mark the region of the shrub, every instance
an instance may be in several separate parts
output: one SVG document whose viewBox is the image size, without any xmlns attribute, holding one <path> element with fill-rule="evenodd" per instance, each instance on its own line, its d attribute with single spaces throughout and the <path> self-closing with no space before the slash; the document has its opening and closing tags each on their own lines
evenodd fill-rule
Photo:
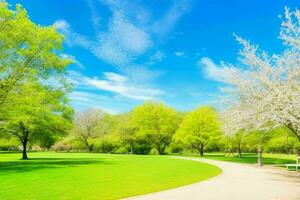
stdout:
<svg viewBox="0 0 300 200">
<path fill-rule="evenodd" d="M 5 151 L 15 151 L 19 150 L 20 143 L 14 138 L 10 138 L 12 139 L 0 139 L 0 150 Z"/>
<path fill-rule="evenodd" d="M 299 157 L 300 155 L 300 142 L 299 142 L 295 144 L 294 145 L 293 150 L 294 148 L 294 153 L 298 155 Z"/>
</svg>

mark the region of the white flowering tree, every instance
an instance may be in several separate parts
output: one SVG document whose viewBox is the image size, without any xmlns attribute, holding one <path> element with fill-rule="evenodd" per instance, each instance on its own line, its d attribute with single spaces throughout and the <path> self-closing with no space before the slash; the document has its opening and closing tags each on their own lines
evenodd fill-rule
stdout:
<svg viewBox="0 0 300 200">
<path fill-rule="evenodd" d="M 224 118 L 224 130 L 229 134 L 233 134 L 241 130 L 254 131 L 266 131 L 281 126 L 285 126 L 300 140 L 300 10 L 291 11 L 286 7 L 284 19 L 281 26 L 280 37 L 285 48 L 282 53 L 271 55 L 264 51 L 259 50 L 258 46 L 250 44 L 249 42 L 235 35 L 238 41 L 244 48 L 239 52 L 241 59 L 241 64 L 237 66 L 222 63 L 222 72 L 226 72 L 221 77 L 227 86 L 222 90 L 227 94 L 223 101 L 226 105 L 226 109 L 223 114 Z"/>
</svg>

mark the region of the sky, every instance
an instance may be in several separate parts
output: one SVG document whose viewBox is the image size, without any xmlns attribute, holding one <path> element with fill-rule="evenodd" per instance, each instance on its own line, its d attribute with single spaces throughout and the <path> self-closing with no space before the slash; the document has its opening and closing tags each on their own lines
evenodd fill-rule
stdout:
<svg viewBox="0 0 300 200">
<path fill-rule="evenodd" d="M 126 112 L 148 100 L 160 101 L 181 111 L 187 111 L 202 105 L 211 105 L 216 106 L 216 100 L 222 94 L 219 89 L 223 83 L 215 77 L 221 62 L 236 64 L 239 62 L 238 52 L 241 47 L 235 39 L 233 32 L 254 44 L 258 44 L 260 48 L 271 53 L 277 53 L 282 51 L 283 47 L 278 37 L 285 6 L 294 9 L 300 6 L 300 0 L 155 0 L 7 0 L 12 6 L 19 2 L 27 11 L 32 21 L 43 26 L 55 26 L 60 33 L 65 35 L 64 50 L 60 53 L 62 57 L 71 58 L 74 62 L 68 68 L 67 78 L 75 85 L 73 91 L 70 95 L 71 105 L 78 111 L 90 108 L 99 108 L 111 113 Z"/>
</svg>

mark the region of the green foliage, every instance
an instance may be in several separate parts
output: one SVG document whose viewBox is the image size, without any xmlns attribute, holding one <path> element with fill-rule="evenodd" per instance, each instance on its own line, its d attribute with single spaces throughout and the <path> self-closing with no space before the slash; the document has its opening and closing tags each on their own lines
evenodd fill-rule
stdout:
<svg viewBox="0 0 300 200">
<path fill-rule="evenodd" d="M 8 4 L 4 2 L 0 2 L 0 15 L 1 19 L 0 24 L 0 74 L 0 110 L 4 110 L 4 104 L 9 102 L 8 98 L 15 89 L 29 81 L 36 81 L 45 84 L 47 79 L 51 78 L 58 82 L 64 83 L 63 76 L 65 72 L 65 67 L 71 62 L 70 60 L 61 58 L 57 53 L 62 49 L 63 36 L 57 33 L 57 32 L 53 26 L 46 27 L 37 25 L 29 19 L 27 12 L 21 5 L 17 5 L 15 11 L 8 9 Z"/>
<path fill-rule="evenodd" d="M 203 157 L 216 160 L 233 162 L 240 163 L 256 164 L 257 162 L 257 157 L 258 157 L 256 153 L 244 153 L 243 157 L 236 156 L 232 155 L 227 155 L 223 153 L 209 153 L 211 154 L 207 154 Z M 264 156 L 264 164 L 268 164 L 266 165 L 273 164 L 295 164 L 296 160 L 296 156 L 295 155 L 277 154 L 266 154 L 266 153 L 262 156 Z"/>
<path fill-rule="evenodd" d="M 72 61 L 62 58 L 58 54 L 62 48 L 63 38 L 52 26 L 46 27 L 37 25 L 29 19 L 26 10 L 21 7 L 21 5 L 17 5 L 15 11 L 9 9 L 8 4 L 4 2 L 0 2 L 0 71 L 0 112 L 1 130 L 11 134 L 19 139 L 23 146 L 23 158 L 27 159 L 26 151 L 28 140 L 32 143 L 36 140 L 39 140 L 41 145 L 47 148 L 54 143 L 52 135 L 59 134 L 64 134 L 70 125 L 73 110 L 68 105 L 68 101 L 66 94 L 70 88 L 64 78 L 66 66 Z"/>
<path fill-rule="evenodd" d="M 0 139 L 0 150 L 3 151 L 14 151 L 19 150 L 20 142 L 15 138 L 12 138 L 8 139 Z"/>
<path fill-rule="evenodd" d="M 119 146 L 119 142 L 118 142 L 117 138 L 107 136 L 99 139 L 95 142 L 95 152 L 106 153 L 113 153 L 117 150 Z"/>
<path fill-rule="evenodd" d="M 200 155 L 203 156 L 204 147 L 210 142 L 213 142 L 215 137 L 220 137 L 220 122 L 217 115 L 216 111 L 209 107 L 201 107 L 187 114 L 180 126 L 175 136 L 175 140 L 178 140 L 189 147 L 199 151 Z"/>
<path fill-rule="evenodd" d="M 131 118 L 131 113 L 126 113 L 118 116 L 117 115 L 119 122 L 117 126 L 117 131 L 119 135 L 121 141 L 123 145 L 128 146 L 128 151 L 125 153 L 130 152 L 131 154 L 134 153 L 135 153 L 135 147 L 137 143 L 138 139 L 138 134 L 137 136 L 138 131 L 138 127 L 133 124 Z"/>
<path fill-rule="evenodd" d="M 19 139 L 23 143 L 23 148 L 26 154 L 26 145 L 29 140 L 33 141 L 42 138 L 41 136 L 46 135 L 51 136 L 57 134 L 65 134 L 71 125 L 72 108 L 67 105 L 67 101 L 63 99 L 66 97 L 63 92 L 43 87 L 38 84 L 28 83 L 22 86 L 19 91 L 14 91 L 14 95 L 9 97 L 10 101 L 7 103 L 5 115 L 1 115 L 3 120 L 1 126 L 8 132 Z"/>
<path fill-rule="evenodd" d="M 295 142 L 293 149 L 294 149 L 294 153 L 298 155 L 299 157 L 300 155 L 300 142 L 296 143 Z"/>
<path fill-rule="evenodd" d="M 166 147 L 172 142 L 172 137 L 176 131 L 178 126 L 179 118 L 176 112 L 171 108 L 167 107 L 161 103 L 147 102 L 142 105 L 137 107 L 133 110 L 132 117 L 133 123 L 138 129 L 138 134 L 147 137 L 151 142 L 153 146 L 160 154 L 164 154 Z"/>
</svg>

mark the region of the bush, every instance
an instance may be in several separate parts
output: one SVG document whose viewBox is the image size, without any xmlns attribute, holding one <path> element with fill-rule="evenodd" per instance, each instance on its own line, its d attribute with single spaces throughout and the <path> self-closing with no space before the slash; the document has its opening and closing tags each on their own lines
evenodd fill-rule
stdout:
<svg viewBox="0 0 300 200">
<path fill-rule="evenodd" d="M 119 148 L 114 151 L 114 153 L 119 154 L 125 154 L 130 153 L 130 147 L 128 146 L 120 146 Z"/>
<path fill-rule="evenodd" d="M 300 155 L 300 142 L 299 142 L 295 144 L 294 145 L 293 150 L 294 148 L 294 153 L 298 155 L 299 157 Z"/>
<path fill-rule="evenodd" d="M 15 151 L 19 150 L 20 143 L 14 138 L 10 138 L 12 139 L 0 139 L 0 150 L 5 151 Z"/>
<path fill-rule="evenodd" d="M 134 153 L 137 154 L 149 154 L 151 149 L 152 149 L 150 142 L 146 139 L 142 138 L 138 140 L 137 141 L 137 142 L 135 146 L 134 147 Z"/>
<path fill-rule="evenodd" d="M 56 144 L 52 147 L 53 150 L 57 152 L 62 152 L 60 151 L 64 152 L 68 152 L 72 150 L 72 149 L 71 145 L 67 144 L 66 145 L 63 141 L 61 142 L 60 142 Z"/>
<path fill-rule="evenodd" d="M 184 144 L 178 141 L 171 143 L 170 147 L 167 149 L 167 152 L 172 153 L 176 153 L 180 154 L 184 149 Z"/>
<path fill-rule="evenodd" d="M 297 142 L 296 138 L 276 137 L 278 138 L 271 139 L 266 148 L 266 152 L 275 153 L 286 153 L 288 154 L 293 152 L 293 147 L 296 142 Z"/>
<path fill-rule="evenodd" d="M 156 148 L 152 148 L 149 153 L 151 155 L 158 155 L 159 154 Z"/>
<path fill-rule="evenodd" d="M 117 142 L 117 141 L 114 140 L 110 138 L 102 138 L 95 141 L 94 146 L 94 150 L 95 152 L 108 153 L 113 153 L 117 150 L 119 146 Z"/>
</svg>

